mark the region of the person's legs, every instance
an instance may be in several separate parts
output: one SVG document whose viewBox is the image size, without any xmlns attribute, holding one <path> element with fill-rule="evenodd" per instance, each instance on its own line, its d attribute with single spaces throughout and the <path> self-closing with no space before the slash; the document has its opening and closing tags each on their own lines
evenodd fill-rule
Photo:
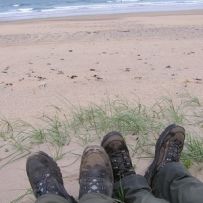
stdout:
<svg viewBox="0 0 203 203">
<path fill-rule="evenodd" d="M 132 203 L 167 203 L 169 202 L 163 199 L 157 198 L 151 193 L 151 190 L 146 180 L 143 176 L 135 174 L 131 175 L 129 175 L 123 178 L 118 182 L 115 183 L 114 188 L 114 192 L 115 196 L 117 199 L 121 199 L 123 202 Z"/>
<path fill-rule="evenodd" d="M 60 169 L 52 158 L 45 153 L 43 152 L 39 152 L 32 155 L 27 159 L 26 168 L 27 175 L 29 179 L 34 195 L 37 199 L 36 203 L 75 203 L 75 201 L 73 197 L 68 194 L 64 187 L 63 182 L 62 175 Z"/>
<path fill-rule="evenodd" d="M 112 203 L 115 201 L 110 197 L 112 196 L 113 188 L 113 177 L 111 165 L 110 161 L 107 154 L 106 153 L 102 147 L 96 146 L 92 146 L 86 148 L 83 153 L 81 161 L 80 170 L 79 185 L 80 183 L 79 198 L 79 203 Z"/>
<path fill-rule="evenodd" d="M 153 161 L 145 175 L 145 176 L 152 188 L 154 194 L 158 197 L 163 198 L 173 203 L 199 203 L 203 201 L 203 184 L 198 180 L 190 175 L 186 170 L 181 163 L 179 163 L 181 152 L 183 148 L 185 136 L 185 131 L 183 127 L 177 126 L 173 124 L 167 127 L 161 134 L 157 142 L 155 152 L 155 157 Z"/>
<path fill-rule="evenodd" d="M 167 164 L 162 168 L 159 170 L 154 180 L 154 183 L 156 186 L 154 191 L 155 195 L 169 200 L 170 202 L 175 203 L 202 203 L 203 201 L 203 183 L 198 180 L 194 177 L 190 175 L 181 163 L 172 162 Z"/>
<path fill-rule="evenodd" d="M 167 201 L 162 199 L 157 198 L 152 195 L 151 190 L 146 180 L 143 176 L 139 175 L 136 174 L 134 169 L 132 163 L 127 146 L 121 134 L 117 132 L 110 132 L 104 137 L 102 142 L 101 145 L 103 146 L 109 157 L 111 162 L 113 171 L 115 185 L 114 183 L 114 196 L 118 199 L 128 203 L 167 203 Z"/>
<path fill-rule="evenodd" d="M 91 194 L 86 194 L 80 198 L 79 203 L 112 203 L 115 201 L 112 198 L 102 194 L 97 193 L 93 193 Z M 48 194 L 49 195 L 44 195 L 37 199 L 36 203 L 69 203 L 71 202 L 67 200 L 60 196 L 56 195 Z"/>
</svg>

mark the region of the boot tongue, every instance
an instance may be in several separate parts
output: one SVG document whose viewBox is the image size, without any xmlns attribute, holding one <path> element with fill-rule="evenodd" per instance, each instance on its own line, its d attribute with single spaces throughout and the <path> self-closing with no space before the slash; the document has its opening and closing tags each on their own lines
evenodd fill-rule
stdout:
<svg viewBox="0 0 203 203">
<path fill-rule="evenodd" d="M 134 168 L 133 168 L 131 160 L 127 151 L 123 150 L 121 151 L 115 152 L 111 154 L 111 159 L 112 167 L 114 171 L 114 173 L 115 179 L 119 179 L 132 174 L 135 174 Z"/>
<path fill-rule="evenodd" d="M 92 177 L 105 178 L 107 174 L 106 173 L 106 172 L 103 167 L 97 164 L 97 165 L 91 167 L 91 168 L 92 169 L 87 171 L 87 175 L 88 177 Z"/>
<path fill-rule="evenodd" d="M 111 152 L 109 153 L 118 152 L 123 149 L 123 145 L 121 141 L 120 140 L 117 140 L 113 141 L 113 142 L 109 144 L 107 151 Z"/>
</svg>

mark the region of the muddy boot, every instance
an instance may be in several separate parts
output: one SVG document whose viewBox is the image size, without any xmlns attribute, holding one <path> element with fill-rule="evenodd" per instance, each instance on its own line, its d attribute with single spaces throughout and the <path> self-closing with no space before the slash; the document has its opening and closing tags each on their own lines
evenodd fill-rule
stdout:
<svg viewBox="0 0 203 203">
<path fill-rule="evenodd" d="M 154 177 L 160 169 L 164 167 L 167 163 L 175 162 L 179 162 L 180 158 L 181 152 L 183 148 L 185 136 L 185 131 L 183 127 L 173 124 L 169 126 L 161 133 L 161 134 L 158 140 L 157 141 L 155 149 L 155 155 L 154 159 L 152 163 L 149 167 L 145 174 L 145 177 L 152 188 L 153 191 L 153 179 Z"/>
<path fill-rule="evenodd" d="M 29 179 L 33 192 L 36 198 L 38 198 L 43 195 L 47 194 L 51 194 L 60 196 L 64 198 L 73 202 L 74 202 L 74 200 L 66 191 L 63 184 L 62 175 L 60 169 L 57 165 L 55 161 L 45 153 L 40 151 L 40 152 L 34 154 L 30 156 L 27 160 L 26 167 L 27 175 Z"/>
<path fill-rule="evenodd" d="M 86 194 L 95 194 L 97 193 L 111 197 L 113 189 L 113 177 L 111 165 L 110 161 L 107 154 L 105 152 L 103 148 L 98 146 L 92 146 L 86 148 L 83 153 L 81 161 L 80 172 L 79 183 L 80 185 L 79 198 Z"/>
<path fill-rule="evenodd" d="M 116 182 L 125 177 L 132 174 L 135 174 L 135 171 L 133 167 L 132 163 L 127 146 L 123 137 L 119 132 L 113 131 L 104 136 L 101 146 L 104 148 L 110 159 L 113 171 L 114 181 L 115 182 Z"/>
</svg>

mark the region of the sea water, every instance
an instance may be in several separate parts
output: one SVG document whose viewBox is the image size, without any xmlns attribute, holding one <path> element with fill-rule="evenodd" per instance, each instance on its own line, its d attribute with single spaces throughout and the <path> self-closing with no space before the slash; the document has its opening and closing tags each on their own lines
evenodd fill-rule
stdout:
<svg viewBox="0 0 203 203">
<path fill-rule="evenodd" d="M 13 20 L 27 19 L 40 18 L 54 17 L 73 16 L 81 15 L 104 14 L 120 13 L 141 12 L 166 11 L 184 10 L 201 9 L 203 8 L 203 0 L 0 0 L 0 21 Z"/>
</svg>

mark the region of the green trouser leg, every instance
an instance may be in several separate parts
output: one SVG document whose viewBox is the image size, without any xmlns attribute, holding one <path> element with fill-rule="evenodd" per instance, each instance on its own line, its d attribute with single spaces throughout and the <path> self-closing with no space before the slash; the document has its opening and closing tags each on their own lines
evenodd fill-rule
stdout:
<svg viewBox="0 0 203 203">
<path fill-rule="evenodd" d="M 118 191 L 122 191 L 124 197 L 124 201 L 127 203 L 170 203 L 165 200 L 154 197 L 150 191 L 151 190 L 146 180 L 143 176 L 137 175 L 131 175 L 124 178 L 119 182 L 115 183 L 114 188 L 114 193 L 117 193 Z M 101 194 L 93 193 L 89 194 L 87 194 L 82 197 L 79 201 L 79 203 L 114 203 L 115 201 L 114 199 Z M 72 203 L 72 201 L 70 200 L 66 200 L 60 196 L 48 194 L 42 196 L 38 199 L 36 203 Z M 119 199 L 119 196 L 115 197 Z"/>
<path fill-rule="evenodd" d="M 162 169 L 160 169 L 155 178 L 153 182 L 153 188 L 155 188 L 154 192 L 155 196 L 166 199 L 172 203 L 202 203 L 203 201 L 203 183 L 198 180 L 190 175 L 183 166 L 182 164 L 173 162 L 175 163 L 170 163 L 165 165 Z"/>
<path fill-rule="evenodd" d="M 79 203 L 113 203 L 115 202 L 114 199 L 113 199 L 110 197 L 108 197 L 104 195 L 97 193 L 89 193 L 91 194 L 87 194 L 83 196 L 82 197 L 79 201 Z"/>
<path fill-rule="evenodd" d="M 90 193 L 92 194 L 87 194 L 82 197 L 79 201 L 79 203 L 113 203 L 114 201 L 113 199 L 104 195 L 95 193 Z M 37 199 L 36 203 L 72 203 L 72 201 L 71 200 L 67 200 L 60 196 L 51 194 L 46 194 L 48 195 L 44 195 Z"/>
<path fill-rule="evenodd" d="M 45 194 L 47 195 L 43 195 L 36 200 L 36 203 L 72 203 L 72 202 L 71 200 L 67 200 L 64 198 L 58 195 L 50 194 Z"/>
<path fill-rule="evenodd" d="M 115 183 L 114 188 L 114 194 L 116 194 L 116 197 L 114 198 L 121 199 L 127 203 L 169 203 L 168 201 L 154 197 L 150 191 L 152 191 L 151 190 L 146 180 L 143 176 L 139 175 L 130 175 L 120 180 L 122 181 Z"/>
</svg>

